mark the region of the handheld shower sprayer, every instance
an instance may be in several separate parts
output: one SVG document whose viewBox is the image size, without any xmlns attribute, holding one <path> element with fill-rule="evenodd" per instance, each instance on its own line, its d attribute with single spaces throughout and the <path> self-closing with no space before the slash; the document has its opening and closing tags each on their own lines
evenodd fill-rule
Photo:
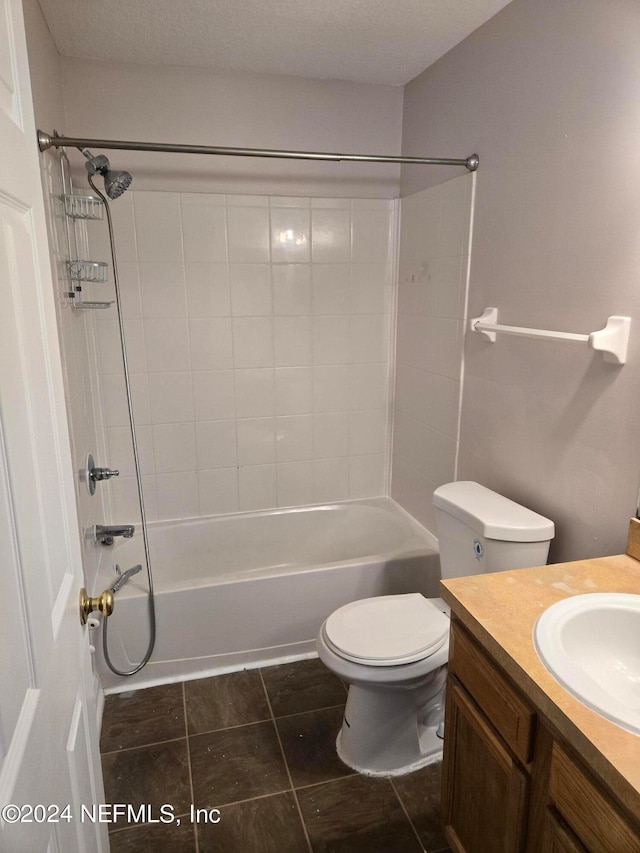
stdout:
<svg viewBox="0 0 640 853">
<path fill-rule="evenodd" d="M 132 182 L 132 177 L 129 172 L 112 170 L 108 159 L 105 155 L 94 155 L 86 148 L 80 150 L 87 160 L 86 167 L 88 174 L 91 176 L 99 174 L 103 177 L 106 195 L 112 200 L 117 198 L 125 192 Z"/>
</svg>

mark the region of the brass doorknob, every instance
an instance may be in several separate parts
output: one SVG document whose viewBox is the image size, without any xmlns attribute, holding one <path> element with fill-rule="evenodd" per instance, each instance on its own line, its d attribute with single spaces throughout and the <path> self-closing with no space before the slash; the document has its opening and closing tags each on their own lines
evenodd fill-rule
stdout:
<svg viewBox="0 0 640 853">
<path fill-rule="evenodd" d="M 88 616 L 92 611 L 99 611 L 104 617 L 108 617 L 113 612 L 114 604 L 114 595 L 110 589 L 106 589 L 97 597 L 90 597 L 87 592 L 86 588 L 83 587 L 80 591 L 79 599 L 80 619 L 82 625 L 86 624 Z"/>
</svg>

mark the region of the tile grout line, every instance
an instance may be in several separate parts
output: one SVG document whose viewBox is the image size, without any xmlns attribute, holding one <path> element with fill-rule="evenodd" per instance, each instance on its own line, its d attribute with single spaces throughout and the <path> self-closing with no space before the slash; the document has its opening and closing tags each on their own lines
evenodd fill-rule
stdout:
<svg viewBox="0 0 640 853">
<path fill-rule="evenodd" d="M 409 823 L 418 841 L 421 850 L 425 852 L 425 848 L 419 835 L 400 795 L 394 784 L 392 776 L 391 778 L 390 776 L 389 781 L 394 792 L 399 802 L 403 812 Z"/>
<path fill-rule="evenodd" d="M 262 670 L 258 669 L 268 707 L 271 714 L 271 719 L 274 727 L 281 752 L 296 806 L 297 811 L 308 847 L 309 853 L 313 853 L 311 844 L 307 828 L 293 783 L 289 767 L 273 711 L 264 679 Z"/>
<path fill-rule="evenodd" d="M 231 726 L 225 726 L 215 729 L 208 729 L 205 731 L 189 733 L 187 735 L 188 738 L 197 737 L 203 735 L 232 730 L 275 720 L 280 720 L 292 717 L 300 716 L 318 711 L 330 710 L 334 708 L 344 707 L 344 703 L 337 704 L 309 711 L 296 712 L 292 714 L 287 714 L 278 716 L 272 715 L 259 720 L 255 720 L 247 723 L 242 723 Z M 115 750 L 119 752 L 123 750 Z"/>
<path fill-rule="evenodd" d="M 182 736 L 170 738 L 159 741 L 154 741 L 133 746 L 131 746 L 100 753 L 101 757 L 119 754 L 138 749 L 143 749 L 149 747 L 171 743 L 174 743 L 182 739 L 186 739 L 186 735 L 182 735 Z"/>
<path fill-rule="evenodd" d="M 183 680 L 181 683 L 182 688 L 183 710 L 185 729 L 185 735 L 187 751 L 187 756 L 189 779 L 191 798 L 191 803 L 195 804 L 190 751 L 188 724 L 186 702 L 186 696 L 185 683 Z M 199 853 L 199 841 L 197 827 L 197 823 L 193 822 L 193 829 L 195 848 L 195 853 Z"/>
</svg>

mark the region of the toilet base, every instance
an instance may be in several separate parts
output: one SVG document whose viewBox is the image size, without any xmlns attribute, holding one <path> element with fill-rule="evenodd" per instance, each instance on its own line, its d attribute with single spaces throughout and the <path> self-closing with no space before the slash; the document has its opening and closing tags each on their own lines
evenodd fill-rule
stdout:
<svg viewBox="0 0 640 853">
<path fill-rule="evenodd" d="M 424 752 L 420 759 L 408 765 L 390 770 L 379 770 L 358 766 L 345 756 L 341 747 L 341 730 L 336 739 L 336 751 L 342 762 L 362 775 L 370 777 L 383 778 L 403 776 L 409 774 L 429 765 L 442 761 L 443 755 L 443 740 L 436 733 L 439 726 L 434 726 L 424 731 L 420 739 Z"/>
<path fill-rule="evenodd" d="M 446 666 L 442 665 L 414 680 L 398 684 L 350 683 L 342 726 L 336 742 L 337 752 L 343 763 L 364 775 L 373 776 L 393 776 L 406 774 L 441 759 L 443 742 L 437 733 L 444 720 L 444 695 L 447 671 Z"/>
</svg>

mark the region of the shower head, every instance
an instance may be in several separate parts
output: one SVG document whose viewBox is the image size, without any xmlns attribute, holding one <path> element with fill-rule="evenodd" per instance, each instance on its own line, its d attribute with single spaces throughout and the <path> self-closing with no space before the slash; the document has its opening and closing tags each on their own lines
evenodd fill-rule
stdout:
<svg viewBox="0 0 640 853">
<path fill-rule="evenodd" d="M 132 182 L 132 177 L 129 172 L 112 170 L 108 159 L 105 155 L 98 155 L 94 156 L 87 148 L 81 150 L 87 161 L 86 168 L 90 176 L 99 174 L 103 177 L 107 196 L 112 200 L 117 198 L 125 192 Z"/>
</svg>

